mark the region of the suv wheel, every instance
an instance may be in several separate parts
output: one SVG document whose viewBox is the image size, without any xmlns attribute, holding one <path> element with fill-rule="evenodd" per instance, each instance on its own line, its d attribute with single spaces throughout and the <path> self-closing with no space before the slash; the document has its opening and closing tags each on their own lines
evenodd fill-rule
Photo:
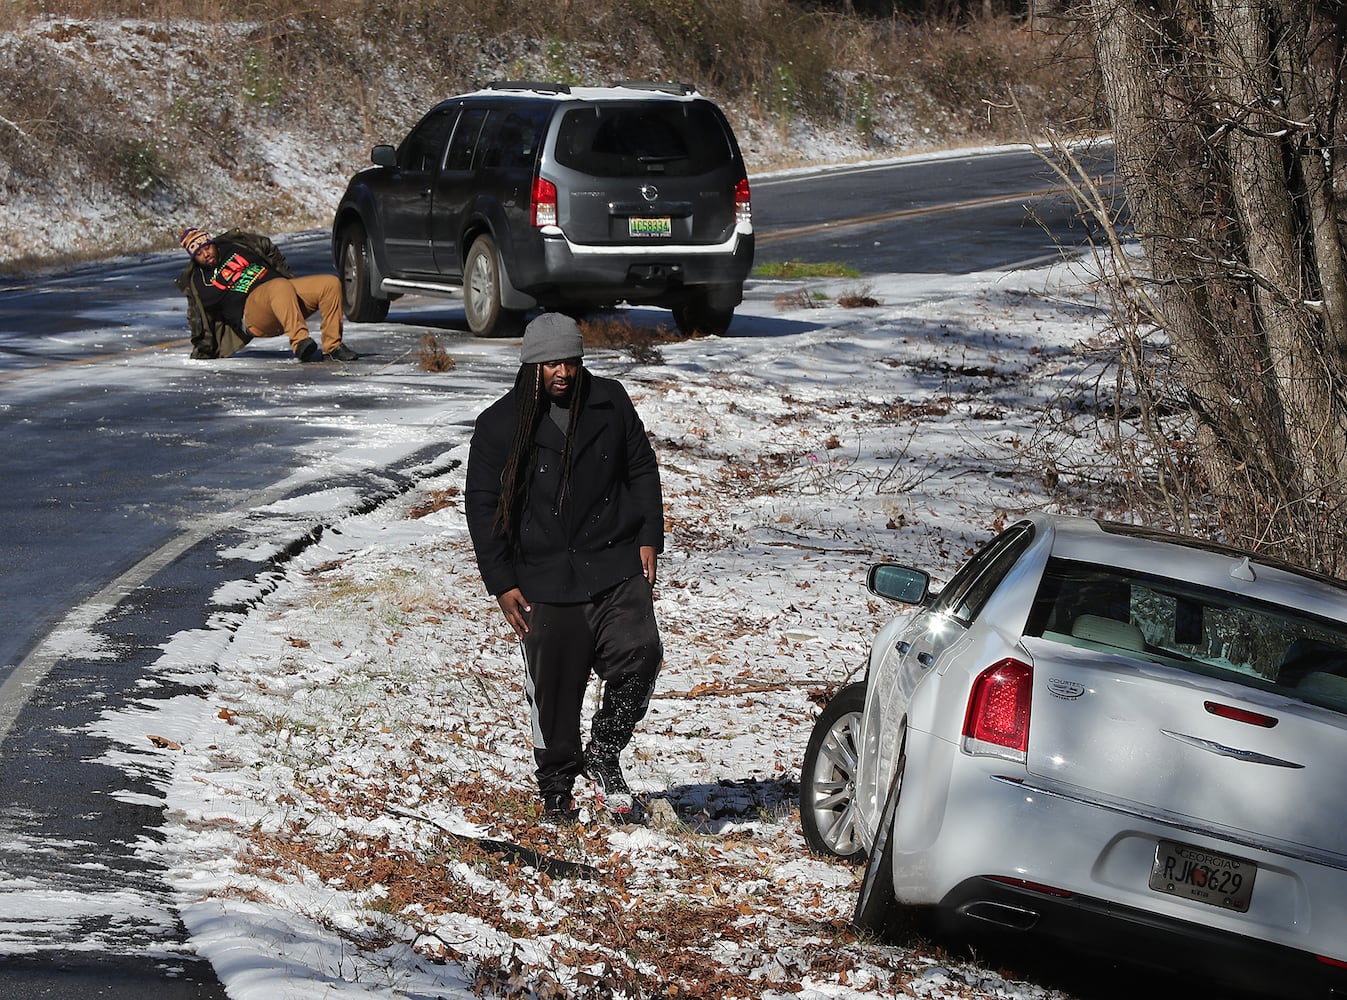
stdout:
<svg viewBox="0 0 1347 1000">
<path fill-rule="evenodd" d="M 343 230 L 339 251 L 341 275 L 343 312 L 346 318 L 353 322 L 380 322 L 386 318 L 390 305 L 390 299 L 376 297 L 371 293 L 368 243 L 364 228 L 358 224 L 351 224 Z"/>
<path fill-rule="evenodd" d="M 681 304 L 673 308 L 673 317 L 680 332 L 685 336 L 690 336 L 696 333 L 709 336 L 721 336 L 727 331 L 733 318 L 734 310 L 732 306 L 728 307 L 712 305 L 710 296 L 705 292 L 694 292 Z"/>
<path fill-rule="evenodd" d="M 524 313 L 502 307 L 500 294 L 501 270 L 496 246 L 491 236 L 483 235 L 478 237 L 472 244 L 465 262 L 463 291 L 465 312 L 470 330 L 477 336 L 501 337 L 518 335 L 522 328 Z"/>
</svg>

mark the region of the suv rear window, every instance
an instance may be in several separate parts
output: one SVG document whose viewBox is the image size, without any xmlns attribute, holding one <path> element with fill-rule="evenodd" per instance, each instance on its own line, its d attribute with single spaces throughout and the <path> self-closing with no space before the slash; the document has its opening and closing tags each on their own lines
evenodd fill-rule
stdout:
<svg viewBox="0 0 1347 1000">
<path fill-rule="evenodd" d="M 707 102 L 661 102 L 635 105 L 628 103 L 609 105 L 598 104 L 569 110 L 563 115 L 555 148 L 556 161 L 563 166 L 599 177 L 692 176 L 706 173 L 731 163 L 734 154 L 714 108 Z"/>
</svg>

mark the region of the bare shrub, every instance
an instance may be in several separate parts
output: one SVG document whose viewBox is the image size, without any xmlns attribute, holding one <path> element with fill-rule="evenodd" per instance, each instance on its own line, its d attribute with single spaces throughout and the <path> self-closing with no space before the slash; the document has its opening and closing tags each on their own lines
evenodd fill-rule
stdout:
<svg viewBox="0 0 1347 1000">
<path fill-rule="evenodd" d="M 665 360 L 657 345 L 681 339 L 662 324 L 652 328 L 635 325 L 628 317 L 617 315 L 604 315 L 582 321 L 580 325 L 585 343 L 592 347 L 626 351 L 635 361 L 645 364 L 660 364 Z"/>
<path fill-rule="evenodd" d="M 781 311 L 785 311 L 793 309 L 807 309 L 819 307 L 820 301 L 806 288 L 801 288 L 781 293 L 774 297 L 773 302 L 776 308 Z"/>
<path fill-rule="evenodd" d="M 870 308 L 879 306 L 881 303 L 870 294 L 870 289 L 867 285 L 863 287 L 847 291 L 838 296 L 837 303 L 840 307 L 849 309 L 854 308 Z"/>
<path fill-rule="evenodd" d="M 456 367 L 455 359 L 449 355 L 438 338 L 430 333 L 424 333 L 420 339 L 419 366 L 421 370 L 432 372 L 446 372 L 452 370 Z"/>
</svg>

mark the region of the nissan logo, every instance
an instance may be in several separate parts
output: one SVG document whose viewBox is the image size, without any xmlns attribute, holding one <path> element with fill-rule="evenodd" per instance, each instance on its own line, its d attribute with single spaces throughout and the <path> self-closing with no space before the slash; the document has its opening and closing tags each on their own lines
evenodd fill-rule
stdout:
<svg viewBox="0 0 1347 1000">
<path fill-rule="evenodd" d="M 648 201 L 652 202 L 658 199 L 659 195 L 658 188 L 653 185 L 645 184 L 640 189 L 641 195 Z"/>
</svg>

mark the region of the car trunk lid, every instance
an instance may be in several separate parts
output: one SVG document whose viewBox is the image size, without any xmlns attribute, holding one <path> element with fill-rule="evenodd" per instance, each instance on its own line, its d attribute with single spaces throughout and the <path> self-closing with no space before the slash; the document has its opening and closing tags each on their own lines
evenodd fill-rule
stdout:
<svg viewBox="0 0 1347 1000">
<path fill-rule="evenodd" d="M 1323 705 L 1308 704 L 1288 694 L 1233 682 L 1166 663 L 1148 661 L 1134 651 L 1108 652 L 1074 646 L 1064 639 L 1025 638 L 1033 658 L 1034 686 L 1027 763 L 1030 774 L 1084 790 L 1088 795 L 1143 814 L 1192 817 L 1198 829 L 1217 825 L 1263 837 L 1319 847 L 1343 843 L 1342 817 L 1347 814 L 1347 788 L 1340 779 L 1342 761 L 1347 758 L 1347 716 Z"/>
</svg>

